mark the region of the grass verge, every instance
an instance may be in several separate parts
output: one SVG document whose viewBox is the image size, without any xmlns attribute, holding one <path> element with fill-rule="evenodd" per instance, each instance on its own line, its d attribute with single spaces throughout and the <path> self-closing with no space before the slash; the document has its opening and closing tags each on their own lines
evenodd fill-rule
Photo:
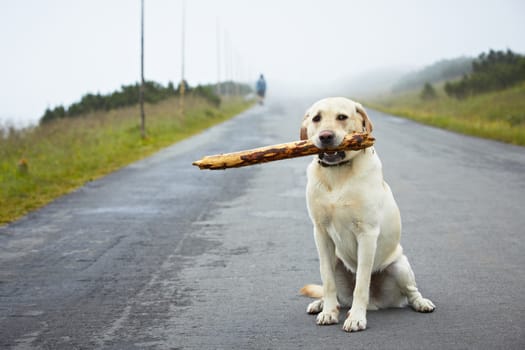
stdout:
<svg viewBox="0 0 525 350">
<path fill-rule="evenodd" d="M 425 100 L 420 98 L 420 91 L 415 91 L 378 97 L 364 101 L 365 104 L 374 109 L 415 120 L 430 125 L 470 135 L 497 140 L 518 145 L 525 146 L 525 83 L 520 84 L 505 90 L 478 95 L 461 100 L 448 97 L 441 86 L 436 87 L 437 94 L 436 98 Z"/>
<path fill-rule="evenodd" d="M 188 137 L 211 126 L 226 120 L 248 108 L 252 103 L 240 100 L 225 100 L 220 108 L 214 107 L 201 98 L 189 96 L 185 101 L 185 113 L 181 115 L 177 98 L 163 101 L 157 104 L 145 106 L 146 114 L 147 138 L 143 140 L 140 136 L 139 123 L 140 119 L 137 107 L 124 108 L 107 112 L 99 112 L 80 117 L 57 120 L 38 127 L 21 130 L 4 130 L 0 135 L 0 225 L 11 222 L 59 197 L 76 189 L 85 183 L 103 176 L 132 162 L 143 158 L 162 148 Z"/>
</svg>

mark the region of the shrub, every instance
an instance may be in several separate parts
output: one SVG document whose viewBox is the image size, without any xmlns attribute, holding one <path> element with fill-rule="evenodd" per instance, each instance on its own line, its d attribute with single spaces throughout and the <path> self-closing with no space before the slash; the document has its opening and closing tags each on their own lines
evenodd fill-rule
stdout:
<svg viewBox="0 0 525 350">
<path fill-rule="evenodd" d="M 435 99 L 437 96 L 436 92 L 432 85 L 431 84 L 427 82 L 424 86 L 420 94 L 420 98 L 424 100 L 428 100 Z"/>
</svg>

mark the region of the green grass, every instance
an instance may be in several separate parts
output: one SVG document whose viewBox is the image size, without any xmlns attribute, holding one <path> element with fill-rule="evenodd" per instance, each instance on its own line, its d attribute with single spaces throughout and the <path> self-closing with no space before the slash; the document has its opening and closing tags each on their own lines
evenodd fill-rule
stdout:
<svg viewBox="0 0 525 350">
<path fill-rule="evenodd" d="M 185 101 L 185 112 L 182 116 L 177 99 L 171 99 L 152 105 L 145 105 L 146 115 L 147 139 L 141 139 L 139 125 L 140 120 L 138 107 L 124 108 L 107 112 L 99 112 L 81 117 L 62 119 L 37 127 L 17 131 L 11 130 L 7 137 L 0 137 L 0 225 L 10 222 L 66 193 L 70 192 L 88 182 L 103 176 L 132 162 L 145 157 L 160 149 L 183 139 L 213 125 L 228 119 L 249 107 L 251 102 L 236 100 L 224 101 L 221 108 L 213 107 L 203 99 L 189 96 Z"/>
<path fill-rule="evenodd" d="M 419 95 L 421 91 L 415 91 L 399 94 L 377 97 L 364 102 L 369 107 L 400 116 L 406 117 L 427 124 L 470 135 L 497 140 L 518 145 L 525 145 L 525 83 L 520 84 L 505 90 L 478 95 L 461 100 L 448 97 L 444 92 L 442 86 L 435 87 L 437 92 L 437 98 L 430 100 L 422 100 Z"/>
</svg>

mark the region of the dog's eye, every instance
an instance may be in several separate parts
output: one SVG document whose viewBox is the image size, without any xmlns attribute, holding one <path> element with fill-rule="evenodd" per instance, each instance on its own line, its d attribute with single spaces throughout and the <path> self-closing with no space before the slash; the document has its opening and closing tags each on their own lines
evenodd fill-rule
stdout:
<svg viewBox="0 0 525 350">
<path fill-rule="evenodd" d="M 339 114 L 337 117 L 337 121 L 338 120 L 342 121 L 348 119 L 348 116 L 347 116 L 343 114 Z"/>
<path fill-rule="evenodd" d="M 313 122 L 319 122 L 321 119 L 321 115 L 317 114 L 319 115 L 314 116 L 312 119 Z"/>
</svg>

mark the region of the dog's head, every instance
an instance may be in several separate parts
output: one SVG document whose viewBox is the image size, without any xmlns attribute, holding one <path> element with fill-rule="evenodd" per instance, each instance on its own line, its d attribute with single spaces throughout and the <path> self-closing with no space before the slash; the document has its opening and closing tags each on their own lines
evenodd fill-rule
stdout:
<svg viewBox="0 0 525 350">
<path fill-rule="evenodd" d="M 372 125 L 365 110 L 360 104 L 348 99 L 340 97 L 326 98 L 313 104 L 307 111 L 302 123 L 301 132 L 301 140 L 309 139 L 320 149 L 337 147 L 343 140 L 346 135 L 356 132 L 364 132 L 371 133 L 373 129 Z M 320 158 L 325 165 L 335 165 L 344 161 L 349 160 L 358 153 L 355 151 L 348 151 L 346 152 L 327 152 L 320 154 Z"/>
</svg>

